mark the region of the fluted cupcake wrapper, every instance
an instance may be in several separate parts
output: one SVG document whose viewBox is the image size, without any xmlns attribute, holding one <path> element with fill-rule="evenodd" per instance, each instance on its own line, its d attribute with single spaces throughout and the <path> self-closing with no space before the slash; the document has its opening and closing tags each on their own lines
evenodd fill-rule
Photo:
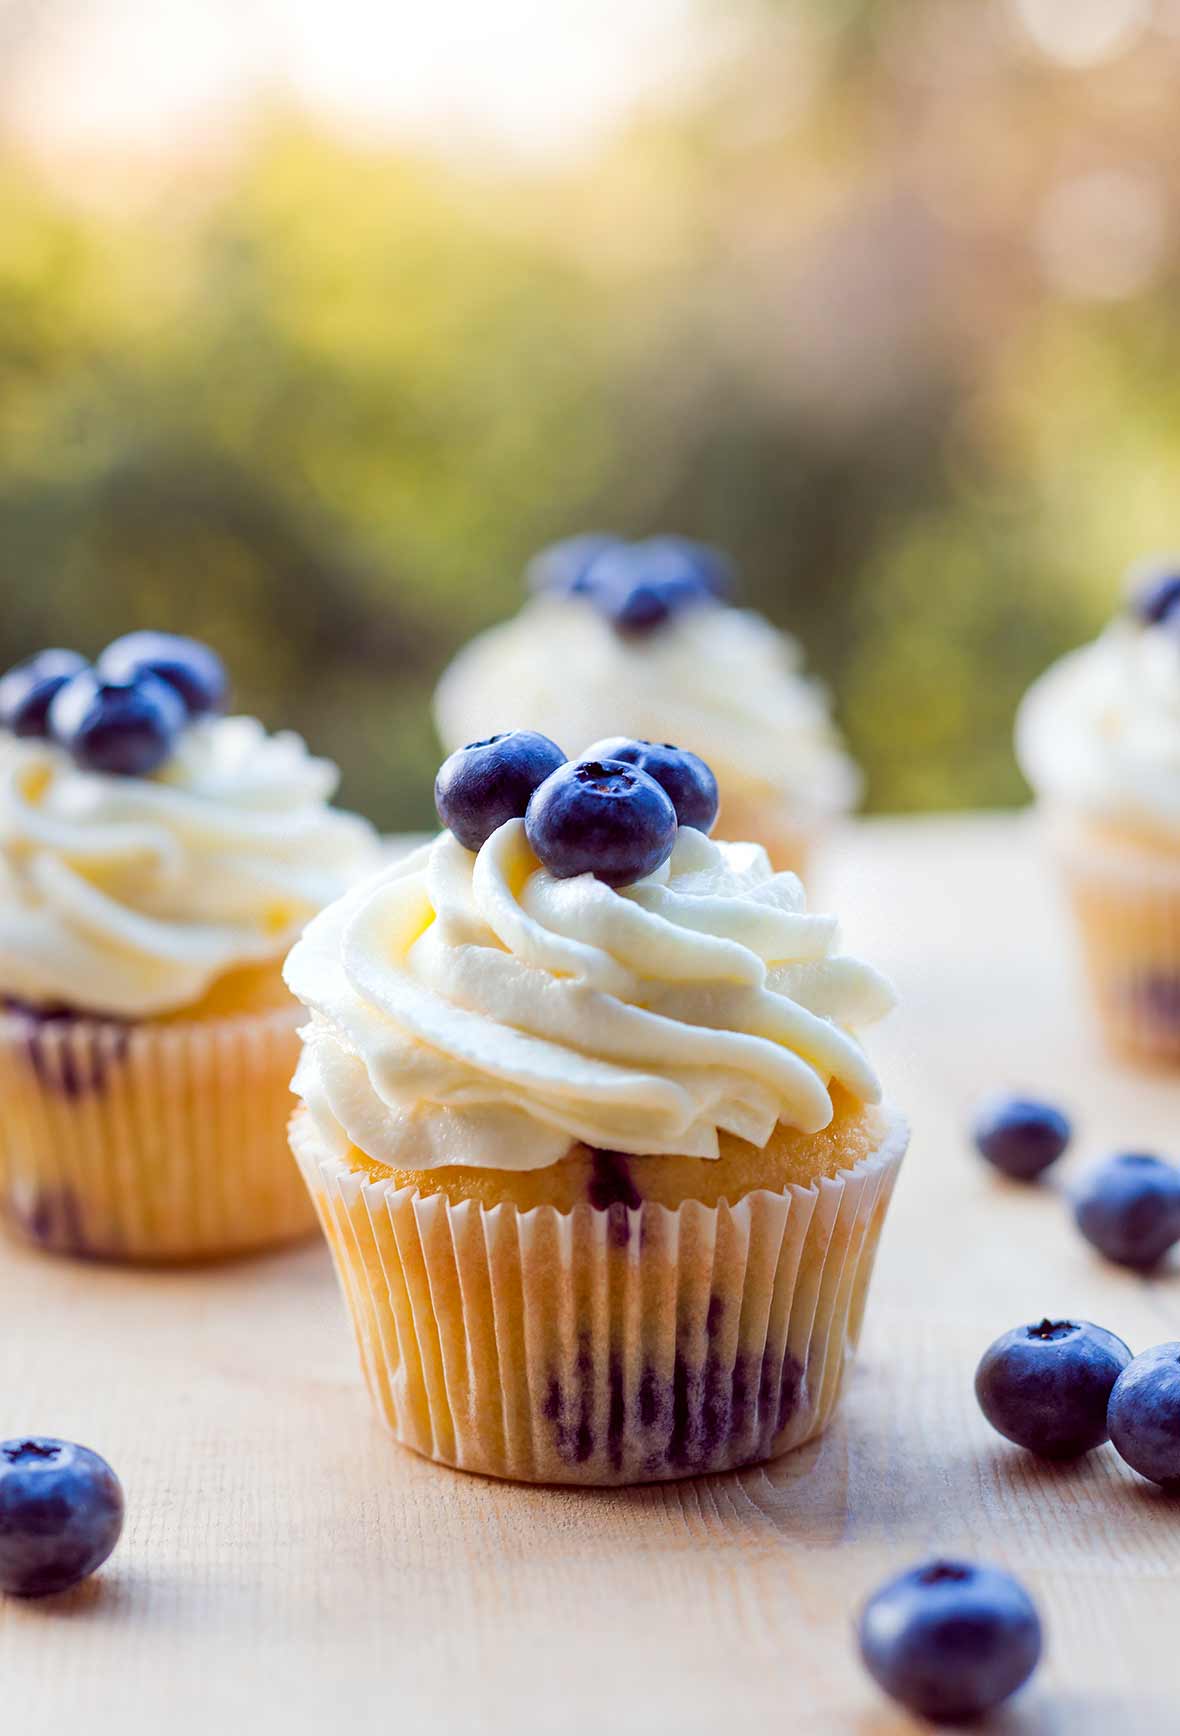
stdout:
<svg viewBox="0 0 1180 1736">
<path fill-rule="evenodd" d="M 809 1440 L 827 1425 L 857 1345 L 874 1258 L 892 1188 L 909 1138 L 906 1124 L 895 1116 L 878 1151 L 829 1181 L 749 1194 L 735 1205 L 625 1208 L 483 1206 L 367 1179 L 327 1152 L 309 1116 L 301 1110 L 292 1121 L 292 1145 L 319 1213 L 354 1322 L 364 1373 L 379 1414 L 398 1440 L 427 1457 L 462 1469 L 531 1482 L 614 1484 L 654 1481 L 757 1463 Z"/>
<path fill-rule="evenodd" d="M 1088 979 L 1105 1041 L 1117 1053 L 1172 1066 L 1180 1065 L 1180 852 L 1174 862 L 1167 855 L 1130 844 L 1122 849 L 1091 833 L 1057 826 L 1051 833 L 1052 846 L 1061 870 L 1076 923 Z"/>
<path fill-rule="evenodd" d="M 299 1009 L 292 1008 L 189 1023 L 122 1024 L 12 1012 L 0 1016 L 0 1211 L 8 1227 L 46 1250 L 85 1257 L 148 1262 L 217 1258 L 289 1241 L 312 1231 L 316 1220 L 288 1150 L 289 1082 L 297 1060 Z"/>
</svg>

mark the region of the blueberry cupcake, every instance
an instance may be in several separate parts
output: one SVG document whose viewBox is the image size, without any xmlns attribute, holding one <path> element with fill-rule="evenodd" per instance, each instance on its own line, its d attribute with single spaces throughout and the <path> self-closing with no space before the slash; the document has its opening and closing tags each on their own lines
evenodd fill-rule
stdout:
<svg viewBox="0 0 1180 1736">
<path fill-rule="evenodd" d="M 907 1137 L 904 1122 L 886 1107 L 856 1032 L 891 1006 L 891 990 L 869 966 L 838 952 L 835 919 L 808 913 L 799 879 L 773 870 L 760 844 L 714 842 L 708 833 L 711 778 L 689 755 L 573 762 L 541 735 L 518 731 L 455 753 L 439 773 L 440 836 L 315 918 L 289 957 L 286 980 L 308 1008 L 291 1140 L 330 1243 L 376 1409 L 398 1441 L 446 1465 L 529 1482 L 612 1484 L 653 1481 L 760 1462 L 814 1437 L 828 1422 L 857 1343 L 878 1239 Z"/>
<path fill-rule="evenodd" d="M 860 798 L 861 776 L 840 743 L 823 689 L 803 673 L 801 648 L 757 613 L 731 606 L 732 570 L 720 551 L 670 535 L 635 543 L 593 535 L 573 538 L 541 553 L 530 567 L 531 597 L 517 617 L 477 637 L 459 654 L 442 678 L 435 699 L 436 726 L 446 749 L 453 750 L 495 727 L 539 729 L 572 753 L 617 734 L 678 745 L 709 758 L 722 793 L 719 835 L 762 842 L 775 868 L 806 873 L 811 848 Z"/>
<path fill-rule="evenodd" d="M 1180 562 L 1153 563 L 1132 573 L 1127 604 L 1097 640 L 1056 662 L 1032 687 L 1019 710 L 1016 733 L 1018 759 L 1036 794 L 1070 899 L 1101 1022 L 1111 1047 L 1130 1056 L 1180 1064 Z"/>
<path fill-rule="evenodd" d="M 282 981 L 281 960 L 306 921 L 380 861 L 379 842 L 367 822 L 329 807 L 338 774 L 291 733 L 269 735 L 253 718 L 223 716 L 226 676 L 217 655 L 194 641 L 137 632 L 111 645 L 93 669 L 69 651 L 44 652 L 0 679 L 0 1209 L 10 1228 L 47 1249 L 95 1257 L 151 1261 L 215 1257 L 290 1240 L 315 1226 L 284 1139 L 300 1011 Z"/>
</svg>

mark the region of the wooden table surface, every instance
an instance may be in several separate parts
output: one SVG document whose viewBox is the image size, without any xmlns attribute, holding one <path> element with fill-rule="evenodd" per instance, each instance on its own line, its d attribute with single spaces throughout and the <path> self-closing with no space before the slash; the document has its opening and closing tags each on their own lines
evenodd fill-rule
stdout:
<svg viewBox="0 0 1180 1736">
<path fill-rule="evenodd" d="M 1046 1617 L 1047 1657 L 1037 1679 L 994 1727 L 1010 1732 L 1133 1736 L 1180 1731 L 1180 1510 L 1103 1449 L 1074 1467 L 1043 1466 L 992 1435 L 974 1405 L 971 1376 L 979 1353 L 1000 1330 L 1047 1312 L 1091 1316 L 1140 1348 L 1180 1334 L 1180 1272 L 1145 1281 L 1103 1265 L 1075 1235 L 1057 1184 L 1025 1191 L 988 1174 L 964 1144 L 966 1109 L 983 1090 L 1024 1084 L 1068 1104 L 1080 1128 L 1061 1180 L 1119 1143 L 1180 1151 L 1180 1080 L 1119 1070 L 1102 1058 L 1087 1022 L 1059 913 L 1026 819 L 979 818 L 860 825 L 826 867 L 814 904 L 841 911 L 848 943 L 894 974 L 904 1006 L 872 1041 L 890 1096 L 911 1112 L 915 1138 L 886 1232 L 858 1370 L 828 1437 L 767 1468 L 639 1490 L 577 1492 L 500 1485 L 428 1465 L 390 1443 L 371 1418 L 324 1248 L 219 1269 L 147 1274 L 62 1263 L 14 1248 L 0 1249 L 0 1435 L 40 1431 L 82 1440 L 108 1456 L 125 1481 L 128 1530 L 106 1570 L 70 1595 L 37 1603 L 0 1599 L 0 1719 L 15 1736 L 272 1731 L 308 1736 L 326 1729 L 502 1736 L 892 1732 L 911 1729 L 864 1677 L 850 1642 L 851 1612 L 880 1578 L 933 1549 L 994 1559 L 1025 1579 Z"/>
</svg>

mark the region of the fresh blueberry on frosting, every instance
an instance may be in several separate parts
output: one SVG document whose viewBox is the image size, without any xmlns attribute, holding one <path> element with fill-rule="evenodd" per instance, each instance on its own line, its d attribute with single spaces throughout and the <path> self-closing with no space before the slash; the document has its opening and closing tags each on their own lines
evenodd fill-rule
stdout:
<svg viewBox="0 0 1180 1736">
<path fill-rule="evenodd" d="M 537 732 L 518 730 L 499 734 L 470 744 L 450 755 L 439 771 L 435 784 L 435 803 L 440 820 L 466 848 L 477 852 L 492 834 L 508 820 L 523 817 L 534 792 L 552 773 L 565 764 L 566 756 L 555 743 Z"/>
<path fill-rule="evenodd" d="M 567 763 L 552 773 L 531 797 L 524 820 L 528 841 L 544 867 L 558 880 L 589 873 L 612 887 L 628 886 L 654 873 L 670 857 L 677 834 L 677 813 L 666 791 L 647 773 L 623 762 L 588 760 Z"/>
<path fill-rule="evenodd" d="M 595 559 L 587 583 L 590 599 L 623 637 L 645 636 L 683 612 L 717 601 L 717 592 L 707 580 L 704 567 L 692 557 L 691 546 L 671 538 L 655 538 L 648 541 L 617 545 Z"/>
<path fill-rule="evenodd" d="M 716 820 L 719 804 L 717 781 L 712 771 L 699 756 L 671 744 L 617 736 L 599 741 L 586 751 L 585 759 L 618 760 L 637 767 L 656 780 L 672 800 L 679 825 L 694 827 L 706 833 L 710 832 Z"/>
<path fill-rule="evenodd" d="M 1156 626 L 1174 616 L 1180 608 L 1180 562 L 1174 561 L 1166 563 L 1156 562 L 1138 572 L 1132 579 L 1129 601 L 1129 608 L 1134 617 L 1144 626 Z"/>
<path fill-rule="evenodd" d="M 58 691 L 74 676 L 86 668 L 86 660 L 72 650 L 48 649 L 15 666 L 0 679 L 0 727 L 20 737 L 43 738 L 48 734 L 47 720 L 49 708 Z"/>
<path fill-rule="evenodd" d="M 153 676 L 167 683 L 180 695 L 190 719 L 224 710 L 228 696 L 228 679 L 223 662 L 211 648 L 191 638 L 154 631 L 135 631 L 121 637 L 107 647 L 98 661 L 98 671 L 103 678 L 116 682 L 132 681 L 143 675 Z"/>
<path fill-rule="evenodd" d="M 678 571 L 702 584 L 719 601 L 731 601 L 736 588 L 736 571 L 733 559 L 717 546 L 672 534 L 663 534 L 649 539 L 639 545 L 648 561 L 659 561 L 665 573 L 671 575 Z"/>
<path fill-rule="evenodd" d="M 139 778 L 151 774 L 170 757 L 186 721 L 185 706 L 175 688 L 150 674 L 124 680 L 105 679 L 87 668 L 68 681 L 55 696 L 49 710 L 49 729 L 54 740 L 69 753 L 81 770 Z"/>
<path fill-rule="evenodd" d="M 598 557 L 610 549 L 620 546 L 622 539 L 610 533 L 592 532 L 572 536 L 542 549 L 530 562 L 526 570 L 526 581 L 531 591 L 562 596 L 584 594 L 592 588 L 591 571 Z"/>
</svg>

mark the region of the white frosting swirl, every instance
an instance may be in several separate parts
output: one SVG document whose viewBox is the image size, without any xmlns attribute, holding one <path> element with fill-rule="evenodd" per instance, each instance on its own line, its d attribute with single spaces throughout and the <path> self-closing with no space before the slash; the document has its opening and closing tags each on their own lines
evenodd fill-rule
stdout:
<svg viewBox="0 0 1180 1736">
<path fill-rule="evenodd" d="M 822 686 L 803 676 L 801 647 L 756 613 L 711 604 L 686 611 L 644 637 L 620 636 L 586 599 L 542 596 L 528 603 L 515 618 L 480 635 L 461 651 L 443 676 L 434 699 L 437 729 L 448 752 L 498 731 L 520 727 L 541 730 L 569 753 L 581 753 L 599 738 L 619 734 L 670 742 L 703 755 L 717 775 L 723 794 L 744 791 L 785 801 L 800 818 L 822 817 L 851 809 L 860 795 L 860 772 L 841 746 Z"/>
<path fill-rule="evenodd" d="M 327 806 L 339 778 L 331 762 L 310 757 L 301 738 L 288 731 L 271 736 L 251 717 L 206 720 L 185 730 L 171 759 L 149 778 L 110 776 L 79 770 L 66 753 L 48 743 L 4 737 L 0 753 L 0 995 L 125 1017 L 142 1017 L 190 1006 L 224 973 L 237 967 L 281 958 L 306 921 L 378 864 L 380 843 L 367 821 Z"/>
<path fill-rule="evenodd" d="M 761 1146 L 779 1121 L 812 1133 L 831 1121 L 833 1079 L 862 1101 L 877 1101 L 879 1085 L 850 1028 L 869 1022 L 892 1006 L 892 990 L 869 966 L 835 953 L 836 919 L 807 913 L 802 885 L 793 874 L 774 874 L 760 845 L 716 843 L 692 828 L 681 829 L 672 857 L 657 874 L 619 892 L 588 875 L 558 880 L 537 864 L 519 819 L 504 824 L 475 856 L 446 833 L 314 919 L 287 961 L 287 984 L 313 1012 L 294 1088 L 305 1099 L 330 1147 L 341 1154 L 350 1144 L 395 1168 L 423 1169 L 454 1164 L 527 1171 L 564 1157 L 572 1140 L 629 1153 L 717 1157 L 719 1129 Z"/>
<path fill-rule="evenodd" d="M 1060 659 L 1031 687 L 1020 708 L 1016 729 L 1017 752 L 1023 771 L 1039 796 L 1097 821 L 1142 826 L 1180 837 L 1180 633 L 1168 626 L 1145 627 L 1130 619 L 1118 619 L 1093 643 Z"/>
</svg>

